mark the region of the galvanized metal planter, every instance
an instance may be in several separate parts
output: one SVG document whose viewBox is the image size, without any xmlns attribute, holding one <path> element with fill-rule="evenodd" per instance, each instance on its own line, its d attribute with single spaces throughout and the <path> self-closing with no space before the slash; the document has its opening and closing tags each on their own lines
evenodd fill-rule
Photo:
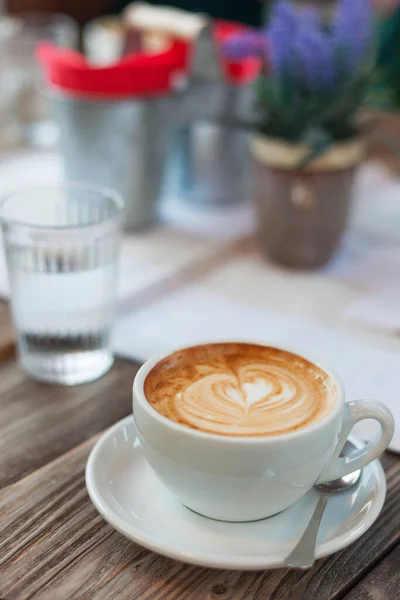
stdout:
<svg viewBox="0 0 400 600">
<path fill-rule="evenodd" d="M 244 199 L 246 195 L 246 183 L 248 168 L 246 135 L 233 127 L 226 126 L 213 122 L 203 121 L 184 128 L 175 134 L 175 177 L 174 182 L 176 186 L 175 193 L 182 199 L 192 204 L 224 206 L 236 204 Z"/>
<path fill-rule="evenodd" d="M 73 98 L 59 94 L 52 94 L 52 101 L 54 112 L 60 128 L 60 147 L 64 160 L 67 178 L 73 181 L 101 184 L 120 193 L 125 201 L 124 227 L 129 230 L 145 229 L 154 222 L 164 167 L 166 162 L 167 141 L 170 130 L 170 118 L 171 108 L 170 100 L 166 98 L 159 98 L 136 101 L 132 99 L 121 101 L 109 101 Z"/>
<path fill-rule="evenodd" d="M 249 171 L 247 136 L 243 129 L 237 126 L 241 122 L 248 124 L 257 120 L 253 105 L 252 92 L 249 86 L 234 86 L 228 82 L 221 68 L 221 61 L 210 28 L 206 27 L 201 33 L 197 41 L 192 59 L 191 74 L 186 87 L 175 99 L 175 125 L 168 168 L 174 171 L 170 180 L 174 188 L 173 192 L 185 201 L 199 205 L 224 205 L 235 204 L 244 199 L 246 195 Z"/>
<path fill-rule="evenodd" d="M 213 35 L 212 26 L 208 25 L 201 31 L 192 52 L 190 73 L 173 73 L 170 95 L 162 97 L 146 97 L 105 100 L 96 96 L 73 95 L 58 89 L 50 93 L 55 115 L 61 130 L 61 149 L 68 179 L 104 185 L 119 192 L 125 200 L 125 229 L 138 229 L 149 227 L 156 219 L 156 208 L 163 182 L 172 180 L 163 176 L 167 166 L 175 170 L 175 193 L 194 202 L 224 204 L 239 201 L 244 195 L 247 151 L 243 131 L 235 126 L 238 121 L 248 122 L 257 118 L 250 101 L 251 91 L 249 87 L 231 85 L 222 71 L 221 62 Z M 168 153 L 174 154 L 172 162 L 168 165 Z M 202 134 L 205 122 L 206 136 Z"/>
</svg>

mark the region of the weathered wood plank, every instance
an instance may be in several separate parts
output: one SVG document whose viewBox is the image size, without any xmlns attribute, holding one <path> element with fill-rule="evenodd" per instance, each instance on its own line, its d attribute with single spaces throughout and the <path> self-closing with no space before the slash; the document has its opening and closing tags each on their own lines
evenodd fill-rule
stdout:
<svg viewBox="0 0 400 600">
<path fill-rule="evenodd" d="M 87 457 L 93 441 L 89 441 L 76 448 L 17 483 L 4 489 L 0 496 L 0 597 L 9 600 L 24 600 L 30 598 L 41 600 L 80 600 L 84 599 L 109 600 L 203 600 L 298 600 L 302 599 L 337 600 L 350 591 L 381 558 L 392 550 L 400 540 L 400 528 L 393 526 L 400 520 L 400 464 L 397 457 L 385 455 L 385 464 L 388 480 L 388 497 L 382 514 L 376 524 L 353 546 L 319 563 L 308 573 L 282 570 L 248 573 L 203 569 L 169 560 L 144 550 L 122 537 L 103 521 L 90 502 L 84 486 L 84 470 Z"/>
<path fill-rule="evenodd" d="M 345 597 L 345 600 L 398 600 L 400 596 L 400 544 L 362 581 Z"/>
<path fill-rule="evenodd" d="M 0 399 L 0 487 L 14 482 L 81 443 L 129 413 L 131 409 L 131 395 L 132 383 L 137 367 L 132 362 L 117 360 L 110 372 L 96 382 L 76 387 L 53 386 L 35 381 L 31 378 L 13 361 L 0 365 L 1 394 Z"/>
</svg>

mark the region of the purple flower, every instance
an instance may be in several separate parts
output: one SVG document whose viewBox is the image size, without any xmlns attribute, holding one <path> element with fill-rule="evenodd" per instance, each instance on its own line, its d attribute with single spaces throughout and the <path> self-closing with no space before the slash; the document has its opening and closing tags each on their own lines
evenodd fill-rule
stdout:
<svg viewBox="0 0 400 600">
<path fill-rule="evenodd" d="M 298 16 L 300 27 L 305 28 L 303 27 L 318 30 L 323 30 L 323 23 L 322 25 L 320 14 L 316 8 L 309 6 L 300 11 L 299 12 Z"/>
<path fill-rule="evenodd" d="M 347 77 L 358 69 L 366 58 L 371 43 L 373 31 L 373 14 L 370 0 L 340 0 L 330 30 L 322 23 L 319 12 L 314 8 L 299 9 L 289 0 L 278 0 L 273 7 L 270 22 L 261 33 L 246 33 L 229 40 L 225 45 L 225 51 L 231 58 L 238 59 L 250 56 L 262 57 L 269 66 L 272 76 L 281 79 L 287 78 L 295 85 L 299 84 L 304 88 L 312 92 L 325 92 L 333 90 L 343 79 L 343 75 Z"/>
<path fill-rule="evenodd" d="M 316 35 L 321 32 L 322 26 L 319 12 L 314 8 L 308 7 L 300 11 L 291 3 L 284 0 L 282 2 L 278 2 L 273 10 L 269 26 L 265 29 L 265 35 L 269 38 L 270 43 L 268 47 L 269 53 L 269 61 L 273 75 L 280 76 L 287 74 L 293 76 L 297 75 L 296 50 L 299 45 L 303 46 L 305 53 L 309 54 L 306 47 L 307 41 L 304 34 L 310 32 L 311 38 L 313 31 Z"/>
<path fill-rule="evenodd" d="M 291 70 L 293 52 L 293 48 L 292 44 L 298 28 L 298 13 L 294 6 L 286 0 L 283 0 L 275 4 L 273 8 L 269 25 L 265 28 L 264 33 L 269 42 L 267 47 L 268 57 L 268 61 L 273 75 L 278 77 Z"/>
<path fill-rule="evenodd" d="M 336 81 L 336 74 L 332 41 L 328 35 L 320 30 L 304 27 L 295 38 L 294 49 L 297 64 L 299 65 L 298 72 L 304 86 L 311 91 L 330 91 L 334 88 Z"/>
<path fill-rule="evenodd" d="M 341 55 L 343 63 L 347 71 L 352 72 L 365 60 L 372 41 L 373 31 L 373 12 L 370 0 L 340 0 L 338 6 L 332 28 L 332 36 L 336 46 Z"/>
<path fill-rule="evenodd" d="M 332 39 L 324 30 L 319 12 L 313 7 L 309 7 L 297 12 L 297 27 L 292 40 L 292 50 L 293 54 L 291 59 L 295 66 L 295 71 L 297 75 L 297 79 L 301 81 L 304 86 L 311 91 L 328 91 L 333 88 L 336 80 L 335 66 Z"/>
<path fill-rule="evenodd" d="M 266 48 L 267 54 L 267 61 L 270 67 L 271 72 L 273 76 L 279 77 L 290 70 L 292 62 L 292 39 L 288 36 L 284 30 L 283 31 L 278 28 L 272 27 L 268 30 L 267 37 L 268 43 Z"/>
<path fill-rule="evenodd" d="M 262 33 L 258 32 L 249 32 L 247 33 L 233 36 L 224 43 L 224 53 L 233 60 L 238 60 L 249 57 L 258 57 L 264 55 L 266 50 L 266 43 L 267 41 Z"/>
<path fill-rule="evenodd" d="M 270 21 L 270 26 L 273 28 L 282 30 L 285 34 L 294 35 L 298 27 L 298 23 L 299 13 L 291 1 L 286 0 L 282 0 L 275 3 L 272 9 Z M 270 29 L 267 26 L 267 31 Z"/>
</svg>

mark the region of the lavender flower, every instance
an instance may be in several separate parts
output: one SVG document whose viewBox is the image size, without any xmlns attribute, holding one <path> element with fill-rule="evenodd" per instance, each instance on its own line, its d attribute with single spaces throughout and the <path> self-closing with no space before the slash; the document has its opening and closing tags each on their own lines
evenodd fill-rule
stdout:
<svg viewBox="0 0 400 600">
<path fill-rule="evenodd" d="M 254 87 L 258 107 L 259 127 L 263 135 L 284 139 L 291 143 L 308 143 L 312 151 L 311 157 L 315 157 L 332 143 L 353 138 L 356 134 L 355 125 L 356 108 L 362 104 L 369 81 L 370 73 L 365 68 L 372 38 L 373 28 L 372 0 L 339 0 L 333 20 L 330 24 L 323 22 L 320 13 L 315 8 L 300 8 L 293 2 L 286 0 L 276 0 L 273 6 L 271 18 L 266 28 L 259 33 L 246 34 L 230 40 L 225 46 L 226 53 L 235 59 L 250 56 L 258 56 L 267 65 L 267 69 L 260 74 Z"/>
<path fill-rule="evenodd" d="M 297 10 L 291 2 L 287 0 L 281 0 L 280 2 L 276 2 L 272 10 L 270 22 L 271 27 L 282 30 L 286 34 L 290 36 L 295 35 L 298 25 L 299 14 Z"/>
<path fill-rule="evenodd" d="M 290 11 L 285 9 L 283 18 L 277 18 L 280 27 L 276 27 L 276 22 L 273 18 L 266 34 L 271 41 L 271 57 L 275 66 L 275 72 L 278 76 L 287 73 L 299 80 L 304 86 L 312 91 L 327 91 L 332 89 L 336 79 L 335 75 L 332 39 L 324 32 L 319 12 L 314 8 L 308 7 L 299 12 L 291 5 Z"/>
<path fill-rule="evenodd" d="M 330 30 L 323 25 L 318 11 L 311 7 L 301 10 L 288 0 L 278 0 L 273 7 L 270 22 L 262 32 L 245 33 L 230 40 L 225 44 L 225 51 L 231 58 L 240 59 L 249 56 L 257 56 L 263 58 L 270 68 L 270 72 L 274 78 L 289 80 L 311 92 L 330 92 L 343 82 L 343 77 L 352 76 L 365 60 L 371 43 L 373 27 L 371 0 L 340 0 Z"/>
<path fill-rule="evenodd" d="M 291 3 L 286 0 L 276 3 L 273 9 L 269 26 L 264 30 L 264 34 L 269 42 L 268 47 L 268 60 L 271 70 L 273 76 L 279 77 L 286 73 L 290 72 L 292 64 L 293 49 L 292 45 L 298 28 L 298 15 L 297 11 Z"/>
<path fill-rule="evenodd" d="M 332 27 L 332 36 L 335 44 L 342 57 L 345 68 L 350 73 L 360 66 L 365 59 L 372 40 L 373 30 L 373 14 L 371 0 L 340 0 Z"/>
<path fill-rule="evenodd" d="M 285 31 L 274 27 L 269 29 L 268 34 L 265 38 L 269 41 L 266 47 L 266 59 L 270 67 L 272 76 L 277 77 L 282 77 L 285 72 L 288 73 L 291 69 L 292 61 L 291 63 L 292 51 L 292 41 L 289 36 L 287 36 Z"/>
<path fill-rule="evenodd" d="M 323 26 L 321 19 L 320 14 L 316 8 L 309 6 L 300 11 L 298 15 L 298 19 L 299 19 L 302 27 L 309 27 L 313 29 L 317 29 L 322 30 Z"/>
<path fill-rule="evenodd" d="M 244 34 L 236 35 L 227 40 L 224 45 L 224 51 L 232 60 L 238 60 L 249 57 L 259 57 L 265 54 L 267 41 L 261 32 L 249 32 Z"/>
<path fill-rule="evenodd" d="M 328 35 L 318 29 L 307 28 L 305 27 L 299 31 L 294 43 L 294 49 L 296 57 L 296 62 L 299 66 L 298 71 L 305 87 L 311 91 L 321 91 L 326 92 L 330 91 L 334 88 L 336 81 L 336 72 L 334 66 L 334 57 L 332 41 Z"/>
</svg>

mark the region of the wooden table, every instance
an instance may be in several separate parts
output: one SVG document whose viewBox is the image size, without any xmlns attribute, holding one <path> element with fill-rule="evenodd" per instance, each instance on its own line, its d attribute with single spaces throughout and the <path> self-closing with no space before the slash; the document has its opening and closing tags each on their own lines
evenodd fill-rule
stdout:
<svg viewBox="0 0 400 600">
<path fill-rule="evenodd" d="M 399 600 L 400 593 L 400 459 L 388 453 L 383 458 L 388 484 L 388 495 L 382 514 L 372 528 L 352 546 L 326 559 L 320 560 L 311 571 L 303 573 L 287 570 L 244 572 L 213 570 L 182 564 L 147 551 L 124 538 L 102 519 L 90 501 L 85 488 L 84 471 L 88 454 L 102 431 L 131 411 L 131 383 L 139 365 L 118 359 L 112 370 L 99 381 L 80 387 L 66 388 L 41 384 L 29 378 L 19 367 L 13 356 L 10 324 L 6 307 L 0 305 L 0 478 L 0 599 L 79 600 L 83 599 L 116 600 L 337 600 Z"/>
</svg>

